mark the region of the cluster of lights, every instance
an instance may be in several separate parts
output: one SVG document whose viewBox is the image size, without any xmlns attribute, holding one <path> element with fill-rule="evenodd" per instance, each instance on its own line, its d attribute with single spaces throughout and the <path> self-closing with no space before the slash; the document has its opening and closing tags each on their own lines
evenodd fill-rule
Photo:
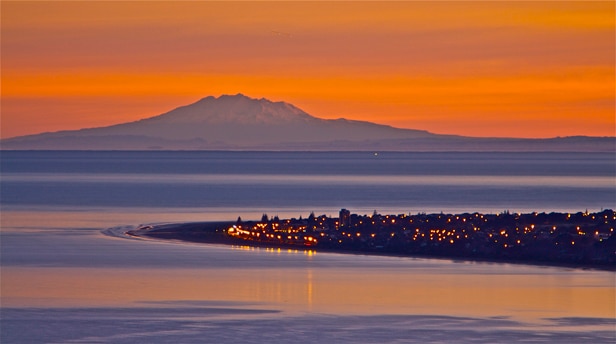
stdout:
<svg viewBox="0 0 616 344">
<path fill-rule="evenodd" d="M 276 240 L 282 243 L 290 243 L 294 244 L 302 242 L 306 245 L 313 245 L 317 243 L 317 239 L 311 236 L 291 235 L 284 236 L 280 234 L 274 233 L 268 233 L 264 231 L 265 226 L 259 222 L 253 229 L 264 228 L 260 231 L 252 230 L 247 230 L 242 228 L 241 226 L 235 225 L 227 229 L 227 232 L 230 236 L 248 240 L 258 240 L 263 235 L 266 240 Z"/>
<path fill-rule="evenodd" d="M 454 244 L 460 240 L 484 237 L 473 233 L 483 231 L 490 241 L 506 248 L 524 245 L 525 238 L 530 237 L 534 239 L 552 237 L 557 231 L 556 225 L 546 225 L 524 224 L 517 226 L 501 225 L 508 229 L 490 227 L 489 218 L 495 218 L 505 214 L 497 214 L 492 217 L 475 213 L 462 215 L 441 215 L 430 217 L 421 216 L 415 217 L 403 215 L 378 215 L 359 217 L 351 223 L 348 219 L 343 226 L 335 219 L 324 216 L 314 217 L 309 224 L 288 220 L 269 222 L 260 222 L 245 228 L 239 224 L 228 229 L 229 235 L 248 240 L 258 240 L 287 244 L 311 246 L 317 244 L 317 239 L 309 234 L 317 232 L 314 236 L 335 241 L 341 244 L 345 241 L 366 240 L 377 238 L 383 239 L 400 237 L 415 241 L 424 240 Z M 583 222 L 576 223 L 581 214 L 566 214 L 565 220 L 569 224 L 559 225 L 558 229 L 567 234 L 570 227 L 572 235 L 591 238 L 600 242 L 613 233 L 612 228 L 592 227 Z M 594 216 L 583 212 L 582 215 L 609 225 L 610 221 L 616 220 L 616 215 Z M 512 215 L 512 219 L 525 221 L 529 217 L 518 213 Z M 587 242 L 572 238 L 566 244 L 574 245 Z M 406 225 L 416 223 L 414 230 L 408 231 Z M 361 230 L 351 230 L 352 226 L 361 228 Z M 535 212 L 531 215 L 537 218 L 540 214 Z"/>
</svg>

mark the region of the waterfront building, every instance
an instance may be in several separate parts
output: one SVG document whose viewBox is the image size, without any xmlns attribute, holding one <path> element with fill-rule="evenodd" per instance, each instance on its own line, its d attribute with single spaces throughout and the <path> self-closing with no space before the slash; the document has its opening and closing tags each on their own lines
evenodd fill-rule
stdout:
<svg viewBox="0 0 616 344">
<path fill-rule="evenodd" d="M 343 208 L 343 209 L 340 210 L 339 215 L 339 227 L 348 227 L 352 224 L 350 224 L 350 220 L 351 214 L 349 210 Z"/>
</svg>

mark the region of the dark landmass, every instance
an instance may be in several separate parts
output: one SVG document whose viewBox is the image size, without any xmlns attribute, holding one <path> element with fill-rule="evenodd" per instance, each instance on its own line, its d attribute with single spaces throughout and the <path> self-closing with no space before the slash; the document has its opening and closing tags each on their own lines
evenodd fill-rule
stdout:
<svg viewBox="0 0 616 344">
<path fill-rule="evenodd" d="M 242 94 L 203 98 L 195 103 L 180 107 L 160 115 L 132 122 L 103 127 L 45 133 L 17 137 L 0 140 L 0 149 L 5 150 L 238 150 L 281 151 L 386 151 L 430 152 L 445 151 L 486 152 L 616 152 L 616 137 L 598 137 L 578 136 L 537 139 L 509 138 L 482 138 L 435 134 L 422 130 L 397 128 L 370 122 L 344 119 L 324 119 L 312 116 L 291 104 L 247 97 Z"/>
<path fill-rule="evenodd" d="M 269 218 L 265 213 L 260 221 L 217 222 L 173 224 L 157 226 L 143 226 L 127 234 L 131 235 L 191 242 L 290 248 L 333 252 L 441 258 L 594 268 L 616 271 L 616 212 L 610 209 L 599 212 L 514 214 L 507 212 L 496 214 L 486 214 L 474 213 L 455 214 L 380 215 L 375 212 L 372 216 L 351 214 L 343 208 L 338 218 L 310 215 L 307 219 L 289 219 Z"/>
</svg>

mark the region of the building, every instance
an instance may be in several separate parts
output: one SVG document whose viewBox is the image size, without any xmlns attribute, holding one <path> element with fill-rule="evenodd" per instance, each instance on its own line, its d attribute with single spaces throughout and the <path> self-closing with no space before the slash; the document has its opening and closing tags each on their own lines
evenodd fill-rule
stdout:
<svg viewBox="0 0 616 344">
<path fill-rule="evenodd" d="M 339 215 L 339 227 L 348 227 L 351 225 L 350 220 L 350 218 L 351 214 L 349 210 L 343 208 L 343 209 L 340 210 Z"/>
</svg>

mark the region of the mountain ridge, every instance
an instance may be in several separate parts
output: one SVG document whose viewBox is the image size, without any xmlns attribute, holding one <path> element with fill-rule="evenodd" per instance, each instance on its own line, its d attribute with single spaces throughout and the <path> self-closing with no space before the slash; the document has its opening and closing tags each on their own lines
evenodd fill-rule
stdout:
<svg viewBox="0 0 616 344">
<path fill-rule="evenodd" d="M 424 130 L 404 129 L 370 122 L 345 119 L 324 119 L 312 116 L 294 105 L 280 101 L 274 102 L 265 98 L 257 99 L 239 93 L 235 95 L 208 96 L 188 105 L 180 106 L 159 115 L 130 122 L 101 127 L 43 133 L 0 140 L 0 149 L 42 149 L 65 150 L 69 149 L 98 150 L 112 149 L 117 150 L 166 149 L 197 150 L 391 150 L 414 151 L 454 150 L 475 151 L 532 151 L 543 150 L 569 151 L 573 150 L 594 151 L 615 151 L 616 138 L 578 137 L 574 140 L 569 138 L 533 139 L 499 138 L 476 138 L 453 135 L 438 135 Z"/>
</svg>

